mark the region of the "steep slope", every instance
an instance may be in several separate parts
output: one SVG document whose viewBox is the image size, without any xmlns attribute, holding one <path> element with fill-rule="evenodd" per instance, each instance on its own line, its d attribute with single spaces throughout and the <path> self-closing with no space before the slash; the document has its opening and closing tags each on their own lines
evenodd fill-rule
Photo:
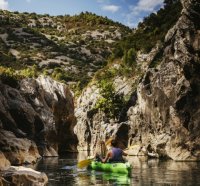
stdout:
<svg viewBox="0 0 200 186">
<path fill-rule="evenodd" d="M 106 60 L 112 48 L 113 43 L 122 38 L 126 34 L 131 32 L 131 30 L 119 23 L 116 23 L 108 19 L 88 12 L 73 16 L 66 15 L 64 16 L 59 16 L 39 15 L 32 13 L 33 14 L 4 11 L 0 11 L 0 28 L 1 64 L 7 66 L 19 69 L 36 65 L 37 70 L 51 76 L 59 81 L 63 80 L 69 84 L 74 84 L 78 82 L 81 88 L 86 84 L 95 72 L 106 64 Z"/>
<path fill-rule="evenodd" d="M 142 51 L 142 53 L 148 53 L 159 43 L 163 43 L 164 41 L 165 36 L 168 31 L 177 21 L 180 16 L 180 15 L 182 8 L 180 0 L 165 0 L 164 2 L 164 6 L 159 10 L 155 13 L 152 13 L 148 16 L 144 18 L 142 22 L 139 23 L 137 29 L 135 29 L 133 33 L 128 35 L 120 41 L 116 42 L 115 47 L 113 51 L 112 57 L 117 58 L 121 57 L 125 58 L 128 53 L 132 50 L 137 52 L 138 51 Z M 133 59 L 134 62 L 134 58 L 133 57 L 131 60 Z"/>
<path fill-rule="evenodd" d="M 102 78 L 99 83 L 95 80 L 83 93 L 79 99 L 76 111 L 77 120 L 77 124 L 75 128 L 79 141 L 79 149 L 92 149 L 99 139 L 103 140 L 107 139 L 111 136 L 116 137 L 122 142 L 122 146 L 129 146 L 129 153 L 137 155 L 140 154 L 146 154 L 150 156 L 171 158 L 175 160 L 200 160 L 199 138 L 200 136 L 198 107 L 199 103 L 199 74 L 198 76 L 200 47 L 199 42 L 199 31 L 200 25 L 198 21 L 199 17 L 200 3 L 196 0 L 189 1 L 181 0 L 183 8 L 180 17 L 176 23 L 168 32 L 163 43 L 158 45 L 148 54 L 142 54 L 141 51 L 135 53 L 131 64 L 135 68 L 125 68 L 124 65 L 120 65 L 120 60 L 116 60 L 103 72 L 109 80 L 114 81 L 111 88 L 107 86 L 110 92 L 110 97 L 106 97 L 102 92 L 106 86 L 101 84 Z M 117 107 L 121 108 L 121 112 L 115 113 L 116 105 L 112 104 L 114 109 L 108 105 L 113 101 L 112 96 L 121 95 L 126 100 Z M 114 113 L 114 116 L 107 114 L 110 112 Z M 129 99 L 126 102 L 127 95 Z"/>
</svg>

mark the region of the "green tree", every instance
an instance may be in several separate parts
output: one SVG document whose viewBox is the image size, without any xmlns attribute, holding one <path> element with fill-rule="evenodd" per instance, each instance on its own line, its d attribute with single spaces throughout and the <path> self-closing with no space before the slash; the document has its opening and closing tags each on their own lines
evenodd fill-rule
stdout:
<svg viewBox="0 0 200 186">
<path fill-rule="evenodd" d="M 128 66 L 132 66 L 132 65 L 136 64 L 136 52 L 134 48 L 132 48 L 128 50 L 127 54 L 127 58 Z"/>
<path fill-rule="evenodd" d="M 114 88 L 113 83 L 106 80 L 101 80 L 99 84 L 100 92 L 100 93 L 102 97 L 96 102 L 95 109 L 99 109 L 106 113 L 107 115 L 107 116 L 111 117 L 118 116 L 121 110 L 121 107 L 124 103 L 124 99 L 122 95 L 116 93 Z"/>
<path fill-rule="evenodd" d="M 133 48 L 129 49 L 129 50 L 124 52 L 123 61 L 127 66 L 132 66 L 136 64 L 136 52 L 134 48 Z"/>
</svg>

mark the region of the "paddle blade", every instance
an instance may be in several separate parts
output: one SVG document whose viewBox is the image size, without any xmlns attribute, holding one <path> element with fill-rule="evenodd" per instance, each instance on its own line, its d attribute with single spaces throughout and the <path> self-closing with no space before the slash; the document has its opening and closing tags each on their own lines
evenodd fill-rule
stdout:
<svg viewBox="0 0 200 186">
<path fill-rule="evenodd" d="M 91 163 L 92 160 L 90 159 L 85 159 L 87 160 L 83 160 L 79 162 L 78 161 L 77 167 L 82 169 L 83 168 L 87 166 Z"/>
<path fill-rule="evenodd" d="M 106 146 L 110 146 L 111 144 L 111 140 L 112 142 L 113 138 L 109 138 L 105 143 Z"/>
</svg>

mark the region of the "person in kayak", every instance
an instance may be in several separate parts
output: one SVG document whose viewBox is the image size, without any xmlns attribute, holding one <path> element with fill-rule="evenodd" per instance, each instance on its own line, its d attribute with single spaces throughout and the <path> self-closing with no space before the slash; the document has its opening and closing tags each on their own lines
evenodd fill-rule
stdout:
<svg viewBox="0 0 200 186">
<path fill-rule="evenodd" d="M 95 157 L 96 161 L 102 161 L 102 159 L 106 157 L 107 151 L 107 149 L 104 141 L 98 141 L 96 147 L 94 155 L 95 153 Z"/>
<path fill-rule="evenodd" d="M 123 156 L 127 156 L 127 152 L 126 154 L 121 148 L 118 148 L 118 144 L 116 140 L 112 140 L 111 143 L 111 147 L 112 147 L 108 152 L 106 155 L 107 156 L 103 159 L 102 160 L 103 163 L 107 162 L 111 163 L 112 162 L 124 162 L 125 160 L 124 161 Z"/>
</svg>

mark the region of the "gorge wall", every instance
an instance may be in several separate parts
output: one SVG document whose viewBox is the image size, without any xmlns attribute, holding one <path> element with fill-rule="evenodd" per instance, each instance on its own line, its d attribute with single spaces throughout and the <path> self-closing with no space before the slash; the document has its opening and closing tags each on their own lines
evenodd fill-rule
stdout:
<svg viewBox="0 0 200 186">
<path fill-rule="evenodd" d="M 9 166 L 8 159 L 11 164 L 17 165 L 19 164 L 36 162 L 37 158 L 41 156 L 58 156 L 58 153 L 64 151 L 76 151 L 77 139 L 73 131 L 73 128 L 76 122 L 74 115 L 74 108 L 73 97 L 66 85 L 57 82 L 48 77 L 40 76 L 36 79 L 22 79 L 14 88 L 9 82 L 8 84 L 5 80 L 0 82 L 0 146 L 1 156 L 6 165 L 1 167 Z M 67 140 L 70 143 L 66 143 Z"/>
<path fill-rule="evenodd" d="M 111 137 L 117 137 L 121 142 L 121 148 L 128 147 L 128 153 L 134 155 L 152 155 L 158 157 L 164 157 L 176 160 L 200 160 L 200 123 L 199 109 L 200 99 L 199 95 L 200 91 L 200 78 L 199 74 L 200 64 L 199 58 L 200 54 L 200 16 L 199 12 L 200 8 L 200 3 L 196 0 L 182 0 L 183 9 L 181 16 L 175 25 L 168 32 L 162 46 L 155 46 L 153 50 L 148 54 L 142 54 L 139 52 L 137 56 L 137 64 L 140 68 L 141 72 L 132 77 L 124 77 L 117 74 L 113 81 L 115 91 L 130 99 L 123 105 L 121 105 L 121 113 L 111 118 L 105 113 L 99 109 L 95 109 L 97 101 L 101 98 L 100 91 L 97 81 L 93 80 L 82 92 L 76 103 L 75 115 L 74 112 L 74 106 L 73 97 L 66 85 L 57 82 L 48 77 L 40 76 L 36 79 L 24 79 L 14 85 L 2 80 L 0 82 L 0 154 L 1 162 L 0 167 L 7 167 L 11 164 L 33 163 L 41 156 L 58 156 L 59 152 L 67 151 L 88 150 L 93 150 L 96 146 L 98 140 L 107 140 Z M 119 69 L 119 64 L 113 64 L 110 68 L 115 69 Z"/>
<path fill-rule="evenodd" d="M 76 112 L 77 120 L 77 124 L 75 130 L 79 140 L 78 150 L 89 150 L 95 147 L 97 140 L 105 140 L 112 136 L 118 137 L 122 141 L 122 145 L 129 147 L 128 153 L 133 155 L 152 154 L 157 157 L 164 157 L 176 160 L 200 160 L 200 123 L 199 109 L 200 99 L 199 95 L 200 87 L 200 75 L 199 77 L 200 62 L 199 58 L 200 52 L 200 24 L 198 20 L 200 20 L 200 3 L 196 0 L 189 0 L 191 1 L 182 0 L 183 9 L 180 17 L 176 24 L 168 31 L 162 48 L 158 50 L 157 56 L 159 56 L 160 63 L 153 68 L 150 68 L 155 61 L 154 57 L 148 62 L 149 68 L 144 69 L 144 74 L 140 82 L 137 87 L 137 91 L 130 93 L 134 83 L 134 78 L 131 79 L 121 78 L 125 82 L 121 81 L 114 87 L 119 87 L 119 85 L 124 84 L 122 93 L 127 94 L 127 91 L 130 95 L 130 101 L 129 108 L 127 112 L 128 119 L 123 122 L 117 119 L 109 119 L 105 117 L 106 114 L 99 111 L 94 112 L 95 101 L 100 96 L 99 91 L 95 83 L 86 89 L 78 100 Z"/>
<path fill-rule="evenodd" d="M 149 68 L 138 87 L 137 92 L 138 98 L 136 107 L 131 107 L 128 112 L 129 120 L 129 125 L 131 129 L 129 133 L 130 137 L 130 144 L 138 144 L 141 146 L 145 145 L 149 150 L 150 152 L 154 152 L 163 157 L 168 157 L 177 160 L 200 160 L 200 148 L 199 144 L 200 138 L 200 129 L 199 104 L 200 78 L 199 73 L 200 65 L 199 61 L 200 43 L 200 23 L 197 21 L 200 17 L 199 11 L 200 9 L 200 2 L 193 0 L 195 1 L 182 1 L 183 6 L 182 15 L 176 24 L 168 33 L 165 38 L 165 45 L 163 51 L 163 55 L 161 63 L 157 68 L 151 69 Z"/>
</svg>

